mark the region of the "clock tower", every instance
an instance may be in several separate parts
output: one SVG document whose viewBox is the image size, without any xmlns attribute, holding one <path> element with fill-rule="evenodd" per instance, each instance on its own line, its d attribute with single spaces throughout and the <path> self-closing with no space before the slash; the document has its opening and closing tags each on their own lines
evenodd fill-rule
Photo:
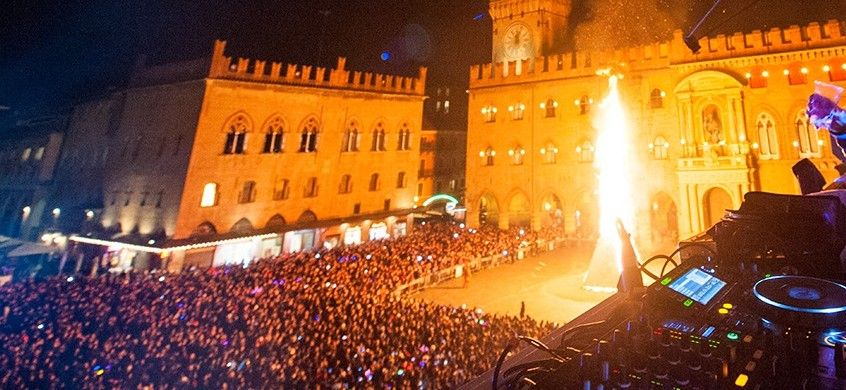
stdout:
<svg viewBox="0 0 846 390">
<path fill-rule="evenodd" d="M 491 0 L 489 9 L 493 22 L 492 59 L 494 63 L 513 61 L 549 55 L 563 37 L 571 7 L 571 0 Z"/>
</svg>

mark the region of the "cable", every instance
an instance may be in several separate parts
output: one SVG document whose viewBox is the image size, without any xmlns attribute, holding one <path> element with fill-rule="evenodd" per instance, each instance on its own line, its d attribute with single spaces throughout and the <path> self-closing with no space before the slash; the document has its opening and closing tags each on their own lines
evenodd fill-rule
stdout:
<svg viewBox="0 0 846 390">
<path fill-rule="evenodd" d="M 562 362 L 564 362 L 564 358 L 556 352 L 540 341 L 534 338 L 527 336 L 518 336 L 519 339 L 528 343 L 536 348 L 546 352 Z"/>
<path fill-rule="evenodd" d="M 511 338 L 508 342 L 503 350 L 499 356 L 495 365 L 494 370 L 492 382 L 492 390 L 498 390 L 498 384 L 499 374 L 505 359 L 512 349 L 518 345 L 519 341 L 515 341 L 515 338 Z"/>
</svg>

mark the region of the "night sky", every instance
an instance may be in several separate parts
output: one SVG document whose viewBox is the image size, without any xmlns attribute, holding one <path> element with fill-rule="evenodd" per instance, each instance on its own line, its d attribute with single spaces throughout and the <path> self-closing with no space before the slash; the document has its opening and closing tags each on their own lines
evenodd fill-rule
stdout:
<svg viewBox="0 0 846 390">
<path fill-rule="evenodd" d="M 337 56 L 347 56 L 349 68 L 414 75 L 419 65 L 430 66 L 430 79 L 465 83 L 468 65 L 490 61 L 491 22 L 485 0 L 437 0 L 191 1 L 156 2 L 133 0 L 95 0 L 79 1 L 7 0 L 5 19 L 0 25 L 0 105 L 21 113 L 58 109 L 124 84 L 138 54 L 146 54 L 153 63 L 208 56 L 215 38 L 228 39 L 228 54 L 281 61 L 334 66 Z M 571 47 L 623 45 L 665 38 L 674 29 L 689 30 L 714 2 L 710 0 L 574 0 L 566 44 Z M 846 16 L 846 0 L 722 0 L 714 14 L 704 23 L 700 31 L 713 33 L 818 21 Z M 381 57 L 386 51 L 392 55 L 386 62 Z"/>
</svg>

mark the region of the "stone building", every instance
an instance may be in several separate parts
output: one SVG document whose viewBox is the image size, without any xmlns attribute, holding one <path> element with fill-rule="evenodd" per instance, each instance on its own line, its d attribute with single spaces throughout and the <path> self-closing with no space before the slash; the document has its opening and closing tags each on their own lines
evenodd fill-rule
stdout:
<svg viewBox="0 0 846 390">
<path fill-rule="evenodd" d="M 62 210 L 49 205 L 49 197 L 53 187 L 57 164 L 63 141 L 63 134 L 68 118 L 63 114 L 58 114 L 18 119 L 0 135 L 0 235 L 12 236 L 33 239 L 43 230 L 55 227 L 56 220 L 61 214 Z"/>
<path fill-rule="evenodd" d="M 120 114 L 109 120 L 108 169 L 102 182 L 103 208 L 99 218 L 105 228 L 117 234 L 106 239 L 78 236 L 71 240 L 118 250 L 116 262 L 126 266 L 143 261 L 142 257 L 161 257 L 173 270 L 188 265 L 206 265 L 248 261 L 254 257 L 327 245 L 349 244 L 404 233 L 414 202 L 426 68 L 421 68 L 416 78 L 347 70 L 344 57 L 339 59 L 335 69 L 226 56 L 224 41 L 216 41 L 211 57 L 187 62 L 149 66 L 140 63 L 127 90 L 110 98 L 121 102 L 92 104 L 96 106 L 120 105 Z M 102 118 L 79 116 L 81 122 L 94 122 Z"/>
<path fill-rule="evenodd" d="M 467 151 L 467 211 L 470 224 L 527 225 L 537 229 L 545 224 L 562 223 L 570 234 L 594 236 L 597 216 L 596 173 L 593 163 L 597 133 L 592 120 L 593 107 L 608 93 L 607 77 L 597 74 L 607 70 L 624 75 L 619 84 L 642 172 L 636 179 L 636 236 L 642 248 L 657 249 L 704 230 L 721 218 L 725 209 L 738 208 L 745 192 L 756 190 L 797 194 L 800 189 L 789 168 L 801 158 L 810 158 L 829 181 L 837 176 L 836 159 L 826 132 L 817 132 L 804 113 L 808 95 L 814 90 L 814 79 L 846 86 L 846 24 L 836 20 L 799 26 L 701 38 L 701 52 L 692 54 L 678 30 L 671 40 L 606 52 L 550 52 L 561 33 L 559 19 L 567 16 L 567 1 L 491 1 L 490 8 L 493 19 L 493 63 L 471 67 Z"/>
<path fill-rule="evenodd" d="M 466 167 L 467 94 L 458 81 L 430 85 L 424 106 L 423 129 L 420 145 L 420 164 L 418 178 L 418 197 L 421 204 L 435 195 L 446 195 L 438 198 L 463 201 Z"/>
</svg>

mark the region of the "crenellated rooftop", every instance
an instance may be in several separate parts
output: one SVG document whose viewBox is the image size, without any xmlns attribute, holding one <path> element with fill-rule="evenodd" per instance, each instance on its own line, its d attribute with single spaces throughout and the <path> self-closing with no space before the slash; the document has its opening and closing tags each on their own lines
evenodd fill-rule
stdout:
<svg viewBox="0 0 846 390">
<path fill-rule="evenodd" d="M 474 65 L 470 71 L 470 88 L 555 79 L 596 76 L 597 71 L 604 68 L 619 68 L 623 71 L 657 69 L 672 66 L 694 65 L 698 63 L 756 57 L 755 65 L 808 59 L 807 56 L 790 59 L 782 55 L 794 52 L 821 51 L 815 57 L 846 56 L 846 21 L 830 20 L 823 24 L 815 22 L 804 26 L 792 26 L 784 29 L 776 28 L 765 31 L 756 30 L 751 32 L 700 38 L 699 42 L 702 48 L 698 54 L 693 54 L 683 41 L 683 32 L 676 30 L 672 40 L 610 51 L 570 52 L 516 62 Z"/>
<path fill-rule="evenodd" d="M 360 71 L 345 70 L 346 60 L 343 56 L 338 59 L 337 68 L 333 69 L 308 65 L 286 64 L 255 59 L 243 58 L 234 59 L 225 55 L 226 41 L 216 40 L 214 47 L 209 74 L 209 78 L 216 79 L 224 79 L 277 84 L 309 86 L 386 93 L 406 94 L 423 96 L 425 91 L 425 84 L 427 76 L 427 68 L 423 67 L 419 69 L 417 77 L 407 77 Z"/>
</svg>

